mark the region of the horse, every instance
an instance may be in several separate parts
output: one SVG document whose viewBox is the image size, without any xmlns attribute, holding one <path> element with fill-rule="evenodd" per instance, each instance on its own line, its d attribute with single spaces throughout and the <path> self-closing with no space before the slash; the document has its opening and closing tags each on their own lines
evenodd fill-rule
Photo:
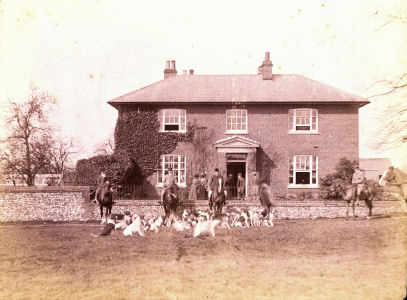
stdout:
<svg viewBox="0 0 407 300">
<path fill-rule="evenodd" d="M 336 191 L 339 195 L 346 203 L 346 218 L 348 218 L 349 204 L 351 204 L 352 208 L 353 216 L 356 217 L 358 216 L 355 213 L 355 202 L 357 187 L 346 181 L 338 178 L 334 180 L 331 186 L 329 191 L 332 192 Z M 360 197 L 361 200 L 364 200 L 369 210 L 368 218 L 372 217 L 373 201 L 373 196 L 366 184 L 365 184 Z"/>
<path fill-rule="evenodd" d="M 265 217 L 269 215 L 272 211 L 274 199 L 275 198 L 273 194 L 270 186 L 265 183 L 262 183 L 260 187 L 259 194 L 260 201 L 261 205 L 263 208 L 262 216 Z"/>
<path fill-rule="evenodd" d="M 167 225 L 168 226 L 170 226 L 176 214 L 176 211 L 179 205 L 179 202 L 174 190 L 170 187 L 165 189 L 163 200 L 163 206 L 165 214 L 164 221 Z"/>
<path fill-rule="evenodd" d="M 103 218 L 103 207 L 107 208 L 106 209 L 105 212 L 105 216 L 107 219 L 110 215 L 112 210 L 113 202 L 112 198 L 111 185 L 109 181 L 106 181 L 104 185 L 101 187 L 96 196 L 97 198 L 97 202 L 99 203 L 100 209 L 101 218 Z"/>
<path fill-rule="evenodd" d="M 224 191 L 218 192 L 218 190 L 216 188 L 211 195 L 212 199 L 210 206 L 210 209 L 214 208 L 213 209 L 216 217 L 217 216 L 221 216 L 223 206 L 226 204 L 226 197 Z"/>
<path fill-rule="evenodd" d="M 385 170 L 379 181 L 379 185 L 381 186 L 385 186 L 388 184 L 397 186 L 400 190 L 399 194 L 399 198 L 402 204 L 402 205 L 406 205 L 407 199 L 407 174 L 398 168 L 390 167 L 386 170 Z"/>
</svg>

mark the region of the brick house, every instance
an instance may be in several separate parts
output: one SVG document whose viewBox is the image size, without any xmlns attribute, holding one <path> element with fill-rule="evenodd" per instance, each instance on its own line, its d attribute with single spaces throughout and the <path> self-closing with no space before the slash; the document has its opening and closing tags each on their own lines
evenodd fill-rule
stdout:
<svg viewBox="0 0 407 300">
<path fill-rule="evenodd" d="M 147 182 L 158 191 L 165 171 L 170 167 L 174 169 L 180 186 L 188 186 L 194 173 L 205 171 L 211 177 L 215 166 L 236 178 L 240 172 L 245 179 L 247 197 L 251 197 L 254 180 L 253 172 L 257 172 L 260 179 L 269 183 L 278 195 L 296 194 L 304 192 L 318 192 L 320 178 L 333 171 L 335 166 L 341 157 L 352 159 L 359 159 L 358 109 L 370 102 L 368 100 L 302 76 L 289 74 L 273 74 L 268 51 L 256 75 L 197 75 L 191 70 L 178 76 L 174 61 L 167 61 L 163 80 L 107 102 L 118 110 L 119 115 L 141 107 L 158 111 L 161 132 L 186 132 L 188 124 L 196 123 L 202 131 L 208 132 L 211 139 L 209 146 L 209 156 L 204 169 L 197 167 L 191 143 L 179 142 L 175 150 L 162 156 L 155 173 L 147 178 Z"/>
</svg>

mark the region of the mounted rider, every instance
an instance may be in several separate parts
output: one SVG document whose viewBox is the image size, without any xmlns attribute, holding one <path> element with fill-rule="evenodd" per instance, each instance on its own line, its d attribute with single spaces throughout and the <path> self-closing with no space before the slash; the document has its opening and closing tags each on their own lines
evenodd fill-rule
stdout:
<svg viewBox="0 0 407 300">
<path fill-rule="evenodd" d="M 218 194 L 224 193 L 225 197 L 227 194 L 225 190 L 225 181 L 224 177 L 220 175 L 219 170 L 217 167 L 214 174 L 211 178 L 209 182 L 209 190 L 208 194 L 209 202 L 209 207 L 211 211 L 212 209 L 213 204 L 213 200 L 212 196 L 214 191 L 217 191 Z"/>
<path fill-rule="evenodd" d="M 169 191 L 174 198 L 176 199 L 178 198 L 176 192 L 177 194 L 178 189 L 177 180 L 175 176 L 174 176 L 171 168 L 167 171 L 165 171 L 165 175 L 163 181 L 163 187 L 164 187 L 161 192 L 161 201 L 164 201 L 164 196 L 166 191 L 169 190 Z"/>
<path fill-rule="evenodd" d="M 366 182 L 365 173 L 358 167 L 360 166 L 355 166 L 355 170 L 353 175 L 352 178 L 352 185 L 355 186 L 356 186 L 355 192 L 356 200 L 356 205 L 359 205 L 359 202 L 360 196 L 362 193 L 364 189 Z"/>
<path fill-rule="evenodd" d="M 100 174 L 99 174 L 96 182 L 97 186 L 95 194 L 95 197 L 93 201 L 95 203 L 97 203 L 97 201 L 99 194 L 101 190 L 106 184 L 106 183 L 108 180 L 105 173 L 105 170 L 102 169 Z"/>
</svg>

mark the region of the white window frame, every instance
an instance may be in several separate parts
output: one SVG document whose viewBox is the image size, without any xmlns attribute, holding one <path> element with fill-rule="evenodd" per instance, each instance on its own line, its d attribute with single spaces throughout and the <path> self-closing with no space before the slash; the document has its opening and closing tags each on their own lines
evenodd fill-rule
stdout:
<svg viewBox="0 0 407 300">
<path fill-rule="evenodd" d="M 295 155 L 290 159 L 289 172 L 289 183 L 288 188 L 319 188 L 318 171 L 318 157 L 314 155 Z M 296 172 L 309 172 L 310 184 L 296 184 Z M 292 177 L 292 183 L 290 183 L 290 177 Z M 315 172 L 315 176 L 313 178 L 313 172 Z M 315 183 L 312 182 L 315 177 Z M 292 176 L 290 175 L 292 171 Z"/>
<path fill-rule="evenodd" d="M 186 181 L 187 163 L 187 159 L 185 155 L 176 155 L 171 154 L 167 155 L 162 155 L 160 158 L 160 167 L 156 170 L 157 174 L 157 187 L 163 187 L 163 182 L 165 174 L 169 167 L 171 167 L 173 171 L 176 175 L 177 183 L 180 187 L 186 187 Z M 182 158 L 185 160 L 182 162 Z"/>
<path fill-rule="evenodd" d="M 318 134 L 318 110 L 316 109 L 304 108 L 298 108 L 296 109 L 290 109 L 289 112 L 289 133 L 292 134 Z M 297 114 L 301 111 L 307 110 L 310 113 L 308 118 L 299 117 L 298 115 L 298 118 L 302 118 L 307 122 L 301 123 L 296 123 L 298 122 L 297 118 Z M 310 130 L 302 130 L 298 129 L 297 131 L 297 126 L 309 126 Z M 315 122 L 313 122 L 313 118 L 315 118 Z M 314 126 L 315 128 L 312 127 Z"/>
<path fill-rule="evenodd" d="M 229 134 L 246 134 L 248 131 L 248 114 L 246 109 L 230 109 L 226 110 L 226 133 Z M 243 113 L 244 111 L 245 116 L 241 115 L 235 115 L 237 116 L 229 115 L 230 112 Z M 230 124 L 232 128 L 234 124 L 235 126 L 236 124 L 236 128 L 240 125 L 240 129 L 229 129 Z M 243 124 L 245 124 L 245 128 L 243 130 Z M 237 122 L 238 119 L 240 119 L 240 123 Z"/>
<path fill-rule="evenodd" d="M 160 131 L 161 132 L 176 132 L 185 133 L 186 131 L 186 110 L 184 109 L 170 108 L 166 109 L 162 109 L 159 111 Z M 176 125 L 178 126 L 178 130 L 166 130 L 165 127 L 167 125 Z M 175 112 L 173 111 L 178 111 L 178 114 L 174 116 L 174 115 L 169 116 L 170 112 Z M 167 118 L 173 118 L 173 120 L 167 120 Z"/>
</svg>

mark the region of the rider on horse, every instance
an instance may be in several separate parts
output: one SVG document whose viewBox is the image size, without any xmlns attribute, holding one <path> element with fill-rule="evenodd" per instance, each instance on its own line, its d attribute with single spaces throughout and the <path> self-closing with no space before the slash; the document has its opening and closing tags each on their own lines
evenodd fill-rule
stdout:
<svg viewBox="0 0 407 300">
<path fill-rule="evenodd" d="M 97 180 L 97 188 L 95 193 L 95 197 L 93 201 L 95 203 L 97 203 L 98 197 L 101 190 L 106 184 L 107 180 L 108 181 L 104 170 L 101 170 L 101 172 L 98 177 Z"/>
<path fill-rule="evenodd" d="M 163 189 L 161 192 L 161 201 L 165 202 L 164 201 L 164 196 L 166 191 L 168 190 L 174 198 L 178 198 L 177 197 L 176 193 L 178 189 L 177 181 L 176 177 L 172 174 L 172 169 L 170 168 L 169 170 L 165 172 L 165 174 L 163 182 Z"/>
<path fill-rule="evenodd" d="M 225 179 L 219 174 L 219 170 L 217 167 L 214 174 L 210 180 L 209 185 L 209 190 L 208 194 L 209 202 L 209 206 L 210 210 L 212 210 L 213 202 L 213 198 L 212 196 L 215 191 L 218 194 L 224 193 L 226 197 L 225 188 Z"/>
<path fill-rule="evenodd" d="M 365 175 L 363 171 L 359 169 L 359 166 L 355 166 L 355 171 L 352 177 L 352 185 L 356 186 L 355 192 L 356 194 L 356 205 L 359 205 L 359 199 L 361 194 L 364 189 L 365 184 L 366 182 Z"/>
</svg>

